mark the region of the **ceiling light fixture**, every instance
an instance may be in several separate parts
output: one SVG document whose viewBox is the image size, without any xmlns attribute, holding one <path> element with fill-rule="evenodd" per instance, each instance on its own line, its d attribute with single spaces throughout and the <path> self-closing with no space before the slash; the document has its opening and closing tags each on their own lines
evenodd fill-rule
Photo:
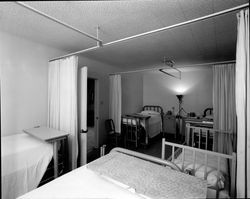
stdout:
<svg viewBox="0 0 250 199">
<path fill-rule="evenodd" d="M 164 55 L 163 61 L 164 65 L 168 66 L 169 68 L 164 67 L 164 68 L 159 69 L 159 71 L 163 73 L 178 79 L 181 79 L 181 71 L 175 67 L 174 66 L 175 62 L 170 59 L 167 59 Z M 178 73 L 177 74 L 177 75 L 174 74 Z"/>
</svg>

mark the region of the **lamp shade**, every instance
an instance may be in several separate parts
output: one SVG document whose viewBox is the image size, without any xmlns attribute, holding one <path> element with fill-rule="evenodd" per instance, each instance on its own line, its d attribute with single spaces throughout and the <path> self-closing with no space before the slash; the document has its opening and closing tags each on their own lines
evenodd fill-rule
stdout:
<svg viewBox="0 0 250 199">
<path fill-rule="evenodd" d="M 182 102 L 183 96 L 183 95 L 176 95 L 176 96 L 180 102 L 181 100 Z"/>
</svg>

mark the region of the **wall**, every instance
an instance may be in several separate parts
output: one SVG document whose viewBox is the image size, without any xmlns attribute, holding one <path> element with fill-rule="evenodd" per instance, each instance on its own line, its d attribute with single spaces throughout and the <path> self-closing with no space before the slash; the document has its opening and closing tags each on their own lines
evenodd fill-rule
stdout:
<svg viewBox="0 0 250 199">
<path fill-rule="evenodd" d="M 1 114 L 1 135 L 6 135 L 20 133 L 23 129 L 32 127 L 38 125 L 46 125 L 47 119 L 47 92 L 48 70 L 48 61 L 50 58 L 65 54 L 65 52 L 24 39 L 0 32 L 1 43 L 0 48 L 1 95 Z M 164 111 L 169 110 L 173 106 L 177 107 L 176 92 L 172 89 L 182 84 L 191 87 L 184 94 L 184 107 L 187 112 L 193 111 L 201 113 L 207 107 L 212 107 L 212 70 L 206 68 L 197 70 L 183 72 L 181 81 L 172 78 L 158 73 L 146 74 L 130 74 L 122 75 L 123 100 L 122 105 L 123 114 L 140 111 L 142 106 L 148 104 L 160 104 L 164 109 Z M 81 56 L 79 59 L 79 66 L 88 66 L 89 77 L 98 79 L 99 83 L 99 144 L 105 143 L 106 135 L 104 121 L 108 118 L 109 106 L 109 78 L 108 74 L 121 69 Z"/>
<path fill-rule="evenodd" d="M 48 61 L 50 58 L 64 54 L 64 52 L 24 39 L 10 35 L 0 31 L 0 63 L 1 85 L 1 115 L 1 135 L 7 135 L 19 133 L 26 128 L 30 128 L 37 125 L 46 125 L 47 121 L 47 99 L 48 65 Z"/>
<path fill-rule="evenodd" d="M 172 110 L 172 107 L 175 107 L 175 112 L 178 113 L 178 102 L 176 94 L 184 94 L 183 103 L 183 107 L 186 112 L 194 112 L 199 115 L 202 114 L 205 108 L 212 107 L 212 87 L 213 83 L 212 68 L 203 66 L 194 68 L 180 69 L 182 72 L 181 76 L 182 76 L 181 80 L 165 75 L 159 72 L 153 72 L 145 74 L 143 78 L 143 105 L 152 104 L 163 106 L 164 112 L 168 110 Z"/>
<path fill-rule="evenodd" d="M 143 77 L 141 73 L 131 73 L 127 74 L 122 74 L 122 114 L 127 114 L 131 113 L 140 112 L 142 108 L 143 104 Z"/>
<path fill-rule="evenodd" d="M 22 129 L 28 128 L 39 125 L 46 125 L 47 121 L 47 109 L 48 75 L 48 59 L 59 56 L 67 53 L 47 46 L 2 32 L 0 32 L 1 43 L 0 48 L 1 100 L 1 135 L 8 135 L 22 132 Z M 109 73 L 120 70 L 118 68 L 80 56 L 79 59 L 79 66 L 88 66 L 88 76 L 99 80 L 99 133 L 99 143 L 101 144 L 105 142 L 106 136 L 104 121 L 108 119 L 109 109 Z"/>
</svg>

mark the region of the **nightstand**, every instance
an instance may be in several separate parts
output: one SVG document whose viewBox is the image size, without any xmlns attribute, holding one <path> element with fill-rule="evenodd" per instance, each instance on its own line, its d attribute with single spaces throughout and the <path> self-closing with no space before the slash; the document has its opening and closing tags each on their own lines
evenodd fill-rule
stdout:
<svg viewBox="0 0 250 199">
<path fill-rule="evenodd" d="M 173 134 L 175 137 L 176 139 L 176 119 L 175 115 L 169 115 L 165 114 L 163 118 L 163 131 L 165 136 L 165 132 L 167 134 Z"/>
</svg>

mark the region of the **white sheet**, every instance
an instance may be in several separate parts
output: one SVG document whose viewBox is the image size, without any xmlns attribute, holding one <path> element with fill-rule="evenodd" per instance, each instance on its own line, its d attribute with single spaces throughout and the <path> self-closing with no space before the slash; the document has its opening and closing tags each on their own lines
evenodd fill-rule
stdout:
<svg viewBox="0 0 250 199">
<path fill-rule="evenodd" d="M 2 188 L 2 199 L 13 199 L 37 187 L 44 174 L 49 163 L 53 155 L 53 150 L 52 145 L 39 140 L 32 137 L 23 133 L 9 136 L 1 137 L 1 152 L 2 174 L 1 180 Z"/>
<path fill-rule="evenodd" d="M 127 186 L 110 179 L 97 174 L 90 170 L 85 165 L 66 174 L 38 188 L 18 198 L 19 199 L 47 199 L 51 198 L 56 199 L 60 198 L 69 199 L 80 199 L 89 198 L 87 199 L 99 198 L 97 199 L 106 198 L 133 199 L 146 198 L 134 193 L 127 189 Z"/>
</svg>

